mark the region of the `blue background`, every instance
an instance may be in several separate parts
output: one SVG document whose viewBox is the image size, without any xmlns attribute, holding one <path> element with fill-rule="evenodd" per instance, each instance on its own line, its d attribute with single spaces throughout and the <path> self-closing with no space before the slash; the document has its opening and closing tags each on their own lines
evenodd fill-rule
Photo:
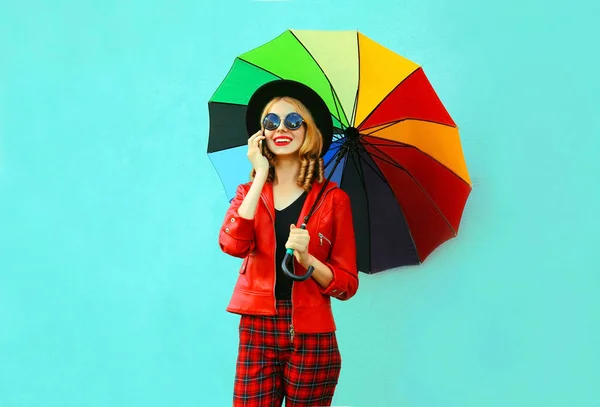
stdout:
<svg viewBox="0 0 600 407">
<path fill-rule="evenodd" d="M 207 155 L 208 100 L 226 74 L 236 56 L 271 39 L 288 29 L 356 29 L 383 45 L 421 64 L 461 131 L 463 147 L 474 186 L 458 237 L 439 248 L 424 265 L 360 278 L 360 292 L 349 302 L 334 302 L 344 366 L 334 404 L 358 406 L 473 407 L 583 407 L 600 405 L 600 284 L 598 236 L 600 126 L 598 121 L 597 2 L 482 2 L 473 0 L 443 1 L 340 1 L 292 0 L 284 2 L 236 1 L 70 1 L 10 1 L 0 4 L 0 407 L 79 407 L 230 406 L 236 355 L 238 317 L 225 312 L 240 262 L 219 252 L 216 235 L 229 202 Z"/>
</svg>

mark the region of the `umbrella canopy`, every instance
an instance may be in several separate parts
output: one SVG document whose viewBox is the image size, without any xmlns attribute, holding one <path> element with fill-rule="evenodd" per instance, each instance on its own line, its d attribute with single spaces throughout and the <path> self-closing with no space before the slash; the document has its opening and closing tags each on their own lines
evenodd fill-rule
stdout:
<svg viewBox="0 0 600 407">
<path fill-rule="evenodd" d="M 248 132 L 245 126 L 246 105 L 256 89 L 270 81 L 284 79 L 302 82 L 317 92 L 329 107 L 334 127 L 333 141 L 324 156 L 326 177 L 337 184 L 348 193 L 351 199 L 356 238 L 358 267 L 361 272 L 372 273 L 396 267 L 421 263 L 441 244 L 457 235 L 464 207 L 471 190 L 471 184 L 461 145 L 458 127 L 443 105 L 421 67 L 417 64 L 395 53 L 356 31 L 315 31 L 289 30 L 269 42 L 237 57 L 225 78 L 209 101 L 210 128 L 208 153 L 222 181 L 228 198 L 233 198 L 237 185 L 247 182 L 251 167 L 246 157 Z"/>
</svg>

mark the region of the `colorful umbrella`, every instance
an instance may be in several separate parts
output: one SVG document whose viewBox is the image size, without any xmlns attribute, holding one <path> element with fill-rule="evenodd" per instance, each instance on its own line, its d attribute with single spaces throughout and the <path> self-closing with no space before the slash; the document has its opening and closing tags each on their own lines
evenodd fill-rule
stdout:
<svg viewBox="0 0 600 407">
<path fill-rule="evenodd" d="M 457 125 L 446 110 L 420 66 L 377 43 L 357 31 L 315 31 L 289 30 L 269 42 L 237 57 L 228 74 L 209 101 L 210 128 L 208 153 L 221 179 L 228 198 L 232 199 L 238 184 L 247 182 L 251 168 L 246 158 L 248 133 L 245 126 L 246 104 L 255 90 L 266 82 L 281 79 L 290 79 L 304 83 L 316 91 L 328 105 L 334 125 L 334 140 L 324 157 L 326 177 L 337 183 L 351 198 L 356 237 L 358 269 L 363 272 L 372 273 L 396 267 L 421 263 L 441 244 L 457 235 L 464 207 L 471 190 L 471 183 L 463 154 Z"/>
</svg>

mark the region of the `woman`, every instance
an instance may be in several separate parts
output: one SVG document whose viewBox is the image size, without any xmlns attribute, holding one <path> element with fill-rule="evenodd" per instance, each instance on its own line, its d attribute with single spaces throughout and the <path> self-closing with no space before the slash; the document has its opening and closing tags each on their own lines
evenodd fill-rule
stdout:
<svg viewBox="0 0 600 407">
<path fill-rule="evenodd" d="M 305 229 L 299 227 L 315 202 L 323 184 L 323 155 L 330 145 L 333 131 L 330 113 L 322 99 L 312 89 L 293 81 L 279 80 L 265 84 L 255 92 L 248 105 L 246 119 L 249 133 L 260 127 L 248 140 L 248 158 L 252 165 L 251 182 L 239 186 L 224 221 L 219 238 L 220 247 L 225 253 L 244 259 L 227 311 L 240 315 L 240 339 L 234 390 L 234 406 L 280 406 L 285 396 L 286 406 L 311 405 L 330 405 L 341 369 L 341 358 L 335 335 L 336 328 L 330 304 L 331 297 L 346 301 L 356 293 L 358 286 L 354 232 L 349 197 L 334 182 L 328 183 Z M 304 281 L 294 281 L 283 273 L 281 265 L 287 247 L 294 250 L 293 271 L 299 275 L 305 274 L 309 266 L 315 267 L 311 277 Z"/>
</svg>

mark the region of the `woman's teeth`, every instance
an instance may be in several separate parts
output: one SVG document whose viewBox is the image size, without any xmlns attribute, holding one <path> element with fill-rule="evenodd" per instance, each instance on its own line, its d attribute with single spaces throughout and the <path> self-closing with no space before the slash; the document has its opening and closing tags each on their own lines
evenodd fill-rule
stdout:
<svg viewBox="0 0 600 407">
<path fill-rule="evenodd" d="M 285 145 L 289 144 L 292 140 L 287 138 L 279 138 L 275 140 L 274 141 L 276 145 Z"/>
</svg>

